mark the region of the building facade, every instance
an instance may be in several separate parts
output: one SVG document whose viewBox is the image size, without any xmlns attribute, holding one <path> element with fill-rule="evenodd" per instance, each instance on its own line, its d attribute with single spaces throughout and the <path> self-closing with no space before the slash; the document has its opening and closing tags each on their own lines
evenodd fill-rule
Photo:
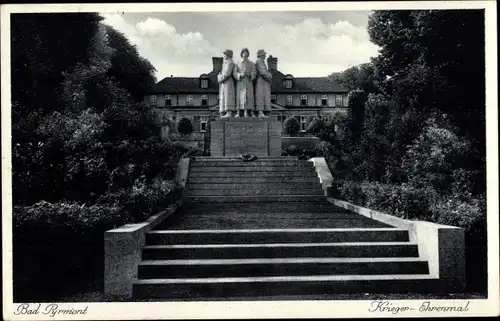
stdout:
<svg viewBox="0 0 500 321">
<path fill-rule="evenodd" d="M 290 74 L 284 74 L 278 70 L 278 58 L 270 56 L 267 59 L 268 68 L 273 77 L 271 87 L 271 101 L 272 107 L 271 116 L 282 122 L 288 117 L 293 116 L 297 117 L 301 125 L 301 130 L 305 131 L 307 122 L 312 117 L 320 117 L 326 121 L 332 118 L 338 113 L 346 113 L 348 104 L 348 90 L 326 77 L 294 77 Z M 156 84 L 145 96 L 145 103 L 155 106 L 165 124 L 174 124 L 183 118 L 191 119 L 195 133 L 203 133 L 206 129 L 207 123 L 210 118 L 219 116 L 217 75 L 222 70 L 223 57 L 212 57 L 213 69 L 209 73 L 203 74 L 198 77 L 167 77 Z"/>
</svg>

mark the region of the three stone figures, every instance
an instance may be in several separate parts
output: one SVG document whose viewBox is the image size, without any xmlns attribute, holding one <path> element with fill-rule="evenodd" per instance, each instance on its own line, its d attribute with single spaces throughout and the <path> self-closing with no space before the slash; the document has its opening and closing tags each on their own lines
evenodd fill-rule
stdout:
<svg viewBox="0 0 500 321">
<path fill-rule="evenodd" d="M 245 47 L 241 52 L 241 61 L 236 65 L 233 60 L 233 51 L 228 49 L 223 52 L 224 57 L 222 69 L 218 76 L 219 88 L 219 110 L 222 118 L 235 117 L 240 117 L 240 111 L 246 117 L 253 117 L 256 110 L 258 117 L 268 117 L 267 113 L 271 111 L 271 85 L 272 77 L 265 62 L 266 52 L 263 50 L 257 50 L 257 61 L 254 63 L 249 60 L 249 50 Z"/>
</svg>

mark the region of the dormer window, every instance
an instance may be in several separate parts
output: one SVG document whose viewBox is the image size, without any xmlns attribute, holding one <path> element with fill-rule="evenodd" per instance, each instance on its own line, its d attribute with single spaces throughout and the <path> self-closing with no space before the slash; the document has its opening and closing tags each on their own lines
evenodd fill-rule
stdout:
<svg viewBox="0 0 500 321">
<path fill-rule="evenodd" d="M 208 96 L 206 95 L 202 95 L 201 98 L 201 102 L 202 106 L 204 106 L 208 105 Z"/>
<path fill-rule="evenodd" d="M 165 105 L 167 106 L 171 106 L 172 104 L 171 96 L 169 95 L 165 95 Z"/>
<path fill-rule="evenodd" d="M 323 95 L 321 98 L 321 105 L 323 106 L 327 106 L 328 104 L 328 99 L 327 95 Z"/>
<path fill-rule="evenodd" d="M 277 100 L 276 95 L 271 95 L 271 103 L 272 103 L 276 104 Z"/>
<path fill-rule="evenodd" d="M 204 89 L 208 88 L 208 75 L 204 74 L 203 73 L 200 77 L 200 87 Z"/>
<path fill-rule="evenodd" d="M 301 106 L 307 106 L 307 102 L 308 98 L 307 95 L 301 95 Z"/>
<path fill-rule="evenodd" d="M 292 88 L 292 80 L 285 80 L 285 88 L 289 89 Z"/>
</svg>

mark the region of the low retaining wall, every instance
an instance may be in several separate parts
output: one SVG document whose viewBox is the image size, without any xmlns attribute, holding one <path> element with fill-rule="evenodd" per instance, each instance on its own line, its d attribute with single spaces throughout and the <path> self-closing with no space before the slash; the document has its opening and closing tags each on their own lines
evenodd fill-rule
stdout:
<svg viewBox="0 0 500 321">
<path fill-rule="evenodd" d="M 324 157 L 315 157 L 308 160 L 313 163 L 323 189 L 326 196 L 330 195 L 331 186 L 333 182 L 333 176 L 332 176 L 328 166 Z"/>
<path fill-rule="evenodd" d="M 440 290 L 443 292 L 453 292 L 458 293 L 464 291 L 466 286 L 465 269 L 465 231 L 461 228 L 433 223 L 424 221 L 412 221 L 403 219 L 384 213 L 376 211 L 349 203 L 345 201 L 329 198 L 329 201 L 335 205 L 349 210 L 359 214 L 395 227 L 409 230 L 410 241 L 418 245 L 419 257 L 428 261 L 429 265 L 429 270 L 431 278 L 439 279 L 440 283 Z"/>
<path fill-rule="evenodd" d="M 316 149 L 314 148 L 320 143 L 320 139 L 317 137 L 281 137 L 281 150 L 285 150 L 291 146 L 296 146 L 298 150 L 302 151 L 303 150 L 311 151 Z"/>
<path fill-rule="evenodd" d="M 137 279 L 138 271 L 138 266 L 142 258 L 142 249 L 145 244 L 146 234 L 151 230 L 157 226 L 181 207 L 183 202 L 183 196 L 176 203 L 171 205 L 165 210 L 152 216 L 144 222 L 135 224 L 127 224 L 117 228 L 105 232 L 104 237 L 104 295 L 107 300 L 126 300 L 132 298 L 132 287 L 133 281 Z M 189 158 L 184 158 L 179 161 L 176 173 L 176 183 L 185 188 L 189 171 L 189 166 L 190 162 Z"/>
</svg>

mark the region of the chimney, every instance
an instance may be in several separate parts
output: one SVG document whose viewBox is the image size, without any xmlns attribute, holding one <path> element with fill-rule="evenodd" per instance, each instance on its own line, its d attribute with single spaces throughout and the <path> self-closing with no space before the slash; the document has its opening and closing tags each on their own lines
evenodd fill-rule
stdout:
<svg viewBox="0 0 500 321">
<path fill-rule="evenodd" d="M 221 57 L 212 57 L 213 65 L 213 71 L 216 72 L 220 72 L 222 70 L 223 58 Z"/>
<path fill-rule="evenodd" d="M 278 70 L 277 65 L 278 67 L 278 58 L 271 55 L 267 58 L 268 69 L 269 68 L 271 70 Z"/>
</svg>

